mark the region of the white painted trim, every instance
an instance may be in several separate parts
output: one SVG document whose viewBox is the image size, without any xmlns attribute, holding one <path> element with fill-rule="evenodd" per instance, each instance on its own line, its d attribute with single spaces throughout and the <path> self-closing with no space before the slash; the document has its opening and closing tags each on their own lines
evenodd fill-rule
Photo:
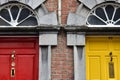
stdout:
<svg viewBox="0 0 120 80">
<path fill-rule="evenodd" d="M 86 80 L 86 71 L 85 68 L 86 70 L 85 65 L 85 46 L 84 48 L 85 44 L 85 34 L 81 33 L 75 33 L 67 32 L 67 46 L 73 46 L 74 61 L 74 80 Z"/>
<path fill-rule="evenodd" d="M 51 80 L 51 46 L 49 44 L 48 49 L 48 80 Z"/>
<path fill-rule="evenodd" d="M 86 25 L 89 27 L 120 27 L 120 25 L 114 25 L 110 24 L 112 25 Z"/>
<path fill-rule="evenodd" d="M 46 47 L 49 47 L 47 48 L 48 50 L 47 55 L 48 53 L 48 63 L 47 61 L 48 65 L 47 68 L 49 68 L 45 70 L 48 70 L 48 73 L 47 74 L 43 74 L 43 73 L 45 69 L 43 70 L 42 65 L 43 65 L 42 60 L 42 54 L 43 54 L 41 49 L 42 47 L 43 46 L 39 47 L 39 76 L 38 80 L 43 80 L 45 76 L 46 78 L 47 76 L 47 80 L 51 80 L 51 46 L 50 45 Z"/>
<path fill-rule="evenodd" d="M 86 80 L 86 54 L 85 47 L 83 47 L 83 57 L 82 55 L 83 59 L 82 57 L 83 62 L 82 60 L 83 68 L 84 73 L 81 72 L 82 76 L 82 79 L 80 80 Z"/>
<path fill-rule="evenodd" d="M 74 78 L 75 76 L 74 80 L 86 80 L 86 72 L 85 59 L 85 48 L 83 46 L 79 48 L 77 46 L 73 46 L 74 50 Z M 78 52 L 78 49 L 81 49 L 82 51 L 82 53 Z M 78 55 L 82 54 L 81 55 L 81 56 Z"/>
<path fill-rule="evenodd" d="M 0 26 L 0 28 L 31 28 L 36 27 L 38 26 Z"/>
<path fill-rule="evenodd" d="M 73 46 L 74 52 L 74 80 L 78 80 L 79 76 L 78 78 L 79 75 L 78 70 L 79 72 L 78 67 L 78 57 L 77 46 Z"/>
<path fill-rule="evenodd" d="M 41 71 L 42 67 L 42 54 L 41 47 L 39 47 L 39 73 L 38 80 L 41 80 L 42 78 L 42 69 Z"/>
<path fill-rule="evenodd" d="M 47 80 L 51 80 L 51 54 L 52 54 L 51 50 L 51 46 L 56 46 L 57 44 L 57 33 L 59 32 L 39 32 L 39 47 L 40 45 L 39 50 L 39 68 L 40 66 L 39 73 L 39 80 L 42 80 L 46 77 Z M 43 46 L 46 46 L 48 50 L 46 51 L 48 51 L 47 54 L 48 57 L 47 60 L 48 58 L 47 63 L 48 66 L 45 67 L 48 69 L 45 69 L 48 70 L 47 74 L 42 74 L 42 71 L 45 71 L 45 70 L 43 70 L 42 65 L 43 64 L 42 61 L 42 56 L 43 52 L 42 54 L 43 51 L 41 50 Z"/>
<path fill-rule="evenodd" d="M 61 23 L 61 13 L 62 5 L 61 7 L 62 3 L 62 0 L 58 0 L 58 20 L 60 25 Z"/>
</svg>

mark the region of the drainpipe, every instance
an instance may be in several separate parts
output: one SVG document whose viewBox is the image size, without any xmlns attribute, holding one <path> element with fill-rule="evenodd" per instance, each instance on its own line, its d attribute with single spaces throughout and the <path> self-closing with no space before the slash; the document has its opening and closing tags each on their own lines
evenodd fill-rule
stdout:
<svg viewBox="0 0 120 80">
<path fill-rule="evenodd" d="M 62 0 L 58 0 L 58 21 L 61 26 L 61 6 Z"/>
</svg>

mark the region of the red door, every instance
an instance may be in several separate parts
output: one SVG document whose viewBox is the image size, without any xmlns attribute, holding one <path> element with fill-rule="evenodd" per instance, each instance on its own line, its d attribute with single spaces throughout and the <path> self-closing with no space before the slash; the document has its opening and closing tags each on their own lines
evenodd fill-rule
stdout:
<svg viewBox="0 0 120 80">
<path fill-rule="evenodd" d="M 38 46 L 39 48 L 38 43 L 38 38 L 36 37 L 29 38 L 28 36 L 28 38 L 22 37 L 8 37 L 10 38 L 3 37 L 5 38 L 0 38 L 0 80 L 38 80 Z"/>
</svg>

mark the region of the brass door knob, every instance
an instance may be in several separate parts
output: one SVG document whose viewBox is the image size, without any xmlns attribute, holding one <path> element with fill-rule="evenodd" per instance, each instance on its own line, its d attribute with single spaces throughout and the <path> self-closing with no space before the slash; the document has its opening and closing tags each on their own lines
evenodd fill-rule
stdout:
<svg viewBox="0 0 120 80">
<path fill-rule="evenodd" d="M 11 59 L 14 60 L 15 60 L 15 51 L 12 51 Z"/>
</svg>

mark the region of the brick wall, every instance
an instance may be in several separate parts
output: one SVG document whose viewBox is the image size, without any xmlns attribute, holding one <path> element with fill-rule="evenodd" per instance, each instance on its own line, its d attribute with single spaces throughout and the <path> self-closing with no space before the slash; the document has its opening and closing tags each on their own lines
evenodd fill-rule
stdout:
<svg viewBox="0 0 120 80">
<path fill-rule="evenodd" d="M 58 0 L 47 0 L 45 3 L 46 6 L 49 12 L 51 12 L 56 11 L 57 13 L 58 4 Z"/>
<path fill-rule="evenodd" d="M 73 55 L 73 48 L 71 47 L 67 47 L 66 40 L 67 42 L 66 37 L 66 32 L 65 34 L 64 30 L 60 30 L 59 34 L 58 35 L 58 44 L 57 46 L 52 48 L 52 80 L 74 80 L 74 72 L 73 74 L 74 70 Z M 62 23 L 63 25 L 66 24 L 67 20 L 67 15 L 68 17 L 69 12 L 75 12 L 79 4 L 80 3 L 76 0 L 62 0 L 62 14 L 61 19 L 62 17 Z M 45 4 L 46 5 L 49 12 L 57 11 L 56 12 L 57 14 L 58 6 L 58 0 L 47 0 Z"/>
<path fill-rule="evenodd" d="M 73 74 L 73 67 L 74 69 L 73 64 L 73 54 L 72 47 L 67 47 L 66 44 L 66 35 L 64 31 L 60 31 L 58 35 L 58 43 L 57 47 L 53 47 L 52 50 L 52 80 L 75 80 L 73 79 L 74 75 L 73 77 L 74 72 Z"/>
<path fill-rule="evenodd" d="M 67 20 L 67 15 L 68 17 L 69 12 L 75 12 L 79 4 L 80 3 L 76 0 L 62 0 L 62 17 L 61 15 L 62 20 L 62 24 L 66 24 Z M 58 0 L 47 0 L 45 4 L 49 12 L 51 12 L 56 11 L 57 13 L 58 7 Z"/>
<path fill-rule="evenodd" d="M 67 15 L 68 17 L 69 12 L 75 12 L 79 4 L 80 3 L 76 0 L 62 0 L 62 24 L 66 24 L 67 20 Z"/>
</svg>

